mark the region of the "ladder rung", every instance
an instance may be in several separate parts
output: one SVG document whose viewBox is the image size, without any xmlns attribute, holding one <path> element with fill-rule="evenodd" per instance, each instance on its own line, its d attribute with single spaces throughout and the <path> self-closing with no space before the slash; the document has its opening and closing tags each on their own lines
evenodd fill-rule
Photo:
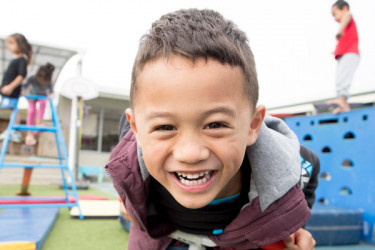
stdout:
<svg viewBox="0 0 375 250">
<path fill-rule="evenodd" d="M 0 204 L 0 208 L 30 208 L 34 207 L 43 208 L 69 208 L 77 206 L 79 206 L 78 203 L 74 202 L 75 203 L 53 203 L 47 204 L 49 203 L 31 204 Z"/>
<path fill-rule="evenodd" d="M 55 132 L 57 131 L 56 127 L 46 126 L 34 126 L 19 124 L 14 124 L 12 127 L 13 130 L 17 130 L 32 131 L 44 131 Z"/>
<path fill-rule="evenodd" d="M 46 163 L 40 164 L 21 163 L 13 162 L 2 162 L 4 163 L 0 165 L 0 169 L 2 167 L 13 167 L 30 168 L 58 168 L 62 169 L 67 170 L 69 169 L 67 165 L 65 164 L 50 164 Z"/>
</svg>

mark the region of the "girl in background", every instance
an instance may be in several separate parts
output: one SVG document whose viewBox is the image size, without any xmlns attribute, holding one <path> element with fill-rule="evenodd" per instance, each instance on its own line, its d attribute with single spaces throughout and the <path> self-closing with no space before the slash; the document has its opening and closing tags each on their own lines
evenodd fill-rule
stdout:
<svg viewBox="0 0 375 250">
<path fill-rule="evenodd" d="M 0 104 L 0 108 L 13 109 L 17 103 L 17 99 L 19 98 L 21 90 L 21 84 L 27 74 L 27 66 L 30 65 L 33 53 L 31 44 L 27 40 L 24 35 L 17 33 L 10 35 L 7 39 L 7 48 L 11 53 L 15 55 L 15 58 L 9 63 L 8 67 L 4 73 L 0 89 L 0 94 L 2 95 L 2 99 Z M 21 134 L 17 131 L 13 130 L 11 132 L 10 140 L 17 142 L 21 142 L 22 138 Z M 19 114 L 18 113 L 14 124 L 19 124 L 20 120 Z M 6 135 L 6 131 L 0 135 L 0 139 L 4 139 Z"/>
<path fill-rule="evenodd" d="M 52 75 L 55 68 L 53 64 L 47 63 L 47 64 L 40 66 L 36 74 L 29 77 L 26 83 L 23 85 L 22 94 L 31 95 L 35 95 L 52 97 L 53 94 Z M 43 118 L 47 101 L 47 99 L 37 99 L 39 100 L 32 99 L 28 99 L 28 104 L 27 125 L 41 125 Z M 24 142 L 28 145 L 35 145 L 37 141 L 35 140 L 34 132 L 28 131 Z M 39 103 L 39 108 L 37 111 L 36 104 Z"/>
</svg>

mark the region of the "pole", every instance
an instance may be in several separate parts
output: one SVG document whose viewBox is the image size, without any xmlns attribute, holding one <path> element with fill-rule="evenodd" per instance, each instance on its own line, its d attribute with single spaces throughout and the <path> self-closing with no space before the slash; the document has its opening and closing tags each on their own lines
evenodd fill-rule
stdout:
<svg viewBox="0 0 375 250">
<path fill-rule="evenodd" d="M 74 171 L 76 165 L 76 161 L 77 141 L 77 98 L 75 95 L 72 99 L 71 109 L 70 128 L 69 147 L 69 169 L 70 169 L 72 173 L 76 173 Z M 70 177 L 68 177 L 68 182 L 70 183 L 71 182 Z"/>
<path fill-rule="evenodd" d="M 75 179 L 78 180 L 79 164 L 80 153 L 82 142 L 82 130 L 84 111 L 84 102 L 82 98 L 83 97 L 78 97 L 78 111 L 79 109 L 78 116 L 77 126 L 78 128 L 77 144 L 76 157 L 76 163 Z"/>
</svg>

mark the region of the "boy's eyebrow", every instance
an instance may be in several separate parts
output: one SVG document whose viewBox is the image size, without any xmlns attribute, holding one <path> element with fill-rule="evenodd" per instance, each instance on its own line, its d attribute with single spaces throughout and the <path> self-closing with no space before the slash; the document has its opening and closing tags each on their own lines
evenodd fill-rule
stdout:
<svg viewBox="0 0 375 250">
<path fill-rule="evenodd" d="M 235 116 L 236 118 L 236 112 L 233 110 L 227 107 L 218 107 L 208 110 L 205 112 L 204 113 L 205 116 L 208 116 L 212 114 L 218 113 L 222 113 L 226 115 L 234 118 Z"/>
<path fill-rule="evenodd" d="M 235 118 L 236 116 L 236 112 L 233 110 L 227 107 L 215 107 L 217 108 L 210 109 L 204 112 L 203 115 L 204 116 L 206 117 L 212 114 L 218 113 L 222 113 L 228 116 Z M 174 115 L 173 113 L 166 111 L 153 111 L 155 112 L 150 112 L 147 116 L 146 114 L 146 119 L 150 119 L 164 117 L 173 117 Z"/>
<path fill-rule="evenodd" d="M 150 113 L 146 115 L 146 119 L 150 120 L 148 119 L 150 119 L 162 117 L 169 117 L 174 115 L 170 112 L 158 111 L 153 111 L 155 112 L 150 112 Z"/>
</svg>

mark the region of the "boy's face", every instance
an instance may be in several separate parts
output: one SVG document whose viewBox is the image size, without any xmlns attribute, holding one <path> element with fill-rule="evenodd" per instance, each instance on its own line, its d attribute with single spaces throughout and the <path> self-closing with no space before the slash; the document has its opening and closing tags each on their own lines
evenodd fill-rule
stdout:
<svg viewBox="0 0 375 250">
<path fill-rule="evenodd" d="M 333 6 L 332 9 L 332 15 L 334 18 L 336 22 L 341 22 L 342 18 L 344 15 L 348 10 L 349 9 L 345 6 L 344 5 L 343 9 L 339 9 L 337 6 Z"/>
<path fill-rule="evenodd" d="M 239 170 L 245 154 L 246 146 L 253 144 L 257 138 L 266 108 L 259 106 L 253 114 L 249 99 L 244 94 L 244 81 L 241 68 L 230 66 L 211 59 L 197 59 L 194 64 L 190 59 L 179 56 L 173 56 L 167 60 L 159 59 L 147 63 L 138 75 L 136 101 L 132 110 L 127 110 L 127 117 L 136 136 L 138 145 L 142 148 L 144 160 L 148 170 L 153 177 L 166 188 L 181 205 L 190 208 L 201 208 L 215 199 L 230 196 L 239 192 L 241 188 L 241 174 Z"/>
</svg>

